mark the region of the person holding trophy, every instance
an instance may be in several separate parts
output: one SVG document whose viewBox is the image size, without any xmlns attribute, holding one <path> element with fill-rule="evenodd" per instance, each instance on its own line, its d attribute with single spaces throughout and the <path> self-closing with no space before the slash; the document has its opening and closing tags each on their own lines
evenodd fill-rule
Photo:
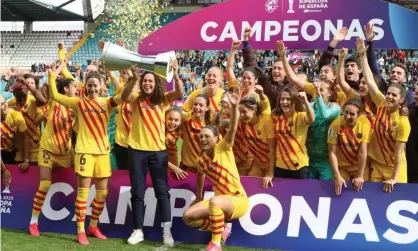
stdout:
<svg viewBox="0 0 418 251">
<path fill-rule="evenodd" d="M 146 188 L 146 176 L 149 169 L 160 209 L 163 232 L 163 241 L 166 246 L 170 247 L 174 246 L 174 240 L 171 234 L 171 210 L 167 171 L 168 163 L 168 155 L 166 149 L 166 139 L 165 112 L 171 103 L 180 98 L 183 92 L 183 82 L 179 79 L 177 63 L 172 61 L 176 58 L 174 52 L 160 54 L 155 57 L 149 56 L 133 55 L 133 53 L 121 47 L 108 43 L 103 48 L 103 60 L 105 68 L 109 70 L 128 68 L 135 65 L 146 71 L 139 77 L 137 71 L 133 69 L 133 74 L 130 78 L 122 91 L 122 100 L 132 105 L 131 129 L 128 136 L 129 158 L 129 172 L 131 183 L 131 198 L 134 230 L 127 242 L 132 245 L 138 244 L 144 240 L 143 228 L 145 213 L 145 205 L 144 200 Z M 166 93 L 165 88 L 166 81 L 170 82 L 173 75 L 174 77 L 175 89 Z M 133 92 L 133 87 L 139 78 L 139 92 Z"/>
</svg>

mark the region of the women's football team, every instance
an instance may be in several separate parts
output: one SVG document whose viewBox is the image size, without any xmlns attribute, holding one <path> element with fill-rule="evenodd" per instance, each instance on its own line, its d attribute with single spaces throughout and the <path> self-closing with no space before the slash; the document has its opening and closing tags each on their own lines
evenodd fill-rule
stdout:
<svg viewBox="0 0 418 251">
<path fill-rule="evenodd" d="M 406 89 L 401 83 L 390 83 L 385 95 L 378 88 L 368 63 L 364 41 L 358 37 L 357 48 L 363 76 L 356 88 L 350 86 L 344 76 L 344 59 L 347 55 L 347 49 L 340 49 L 338 69 L 328 64 L 322 67 L 319 82 L 311 83 L 302 75 L 295 74 L 286 59 L 286 46 L 281 40 L 276 43 L 280 58 L 274 65 L 283 69 L 290 83 L 281 85 L 274 101 L 264 93 L 266 77 L 259 68 L 251 66 L 244 69 L 240 84 L 233 70 L 235 55 L 242 41 L 233 42 L 226 70 L 229 91 L 224 91 L 222 87 L 224 72 L 215 66 L 206 73 L 203 87 L 193 92 L 181 108 L 170 105 L 183 94 L 183 84 L 178 75 L 177 62 L 173 62 L 175 87 L 173 91 L 165 91 L 165 80 L 153 72 L 145 72 L 139 76 L 137 67 L 122 72 L 120 79 L 110 75 L 117 88 L 113 97 L 104 96 L 105 80 L 93 65 L 81 84 L 72 78 L 67 78 L 66 60 L 62 58 L 60 66 L 48 72 L 48 87 L 43 95 L 33 87 L 28 79 L 18 79 L 15 98 L 9 105 L 18 110 L 11 109 L 1 96 L 2 128 L 2 163 L 16 138 L 20 138 L 18 165 L 25 171 L 29 163 L 37 161 L 40 169 L 40 183 L 34 198 L 29 230 L 31 235 L 39 236 L 38 219 L 47 193 L 51 185 L 52 168 L 74 166 L 78 185 L 75 209 L 79 244 L 89 245 L 88 236 L 106 239 L 97 226 L 108 192 L 108 180 L 111 175 L 110 148 L 107 126 L 113 109 L 117 110 L 116 121 L 117 125 L 115 151 L 120 169 L 129 169 L 134 230 L 128 241 L 130 245 L 143 241 L 145 181 L 148 170 L 152 179 L 161 214 L 164 244 L 172 248 L 174 242 L 171 232 L 171 212 L 168 175 L 176 179 L 185 179 L 190 171 L 197 174 L 196 199 L 182 217 L 187 225 L 211 232 L 212 238 L 206 250 L 221 250 L 231 230 L 231 220 L 244 216 L 250 203 L 240 180 L 240 176 L 262 177 L 262 186 L 266 189 L 271 186 L 274 177 L 300 179 L 312 178 L 335 181 L 335 193 L 340 195 L 347 182 L 351 182 L 357 191 L 361 190 L 365 181 L 384 182 L 384 191 L 393 192 L 395 183 L 407 183 L 407 168 L 404 148 L 411 129 L 405 111 Z M 93 179 L 96 187 L 89 226 L 86 233 L 85 222 L 89 189 Z M 215 194 L 210 200 L 202 200 L 204 181 L 206 177 L 211 180 Z M 179 164 L 177 144 L 179 138 L 183 140 Z M 49 113 L 41 119 L 38 107 L 44 107 Z M 42 121 L 45 125 L 41 136 L 35 129 Z M 6 166 L 2 165 L 2 171 L 9 177 Z M 31 151 L 36 148 L 37 160 Z M 270 82 L 275 80 L 274 72 Z"/>
</svg>

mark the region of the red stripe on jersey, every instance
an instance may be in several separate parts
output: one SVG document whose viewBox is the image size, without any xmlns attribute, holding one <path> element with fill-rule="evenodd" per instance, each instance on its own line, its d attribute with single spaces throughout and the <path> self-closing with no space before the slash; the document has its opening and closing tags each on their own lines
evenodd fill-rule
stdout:
<svg viewBox="0 0 418 251">
<path fill-rule="evenodd" d="M 58 151 L 59 150 L 61 154 L 63 153 L 61 148 L 60 145 L 60 141 L 58 132 L 59 130 L 57 123 L 57 114 L 58 106 L 55 106 L 53 110 L 52 119 L 52 125 L 54 137 L 53 137 L 55 142 L 58 147 Z"/>
<path fill-rule="evenodd" d="M 157 135 L 155 136 L 159 137 L 155 139 L 158 141 L 161 137 L 160 136 L 162 132 L 162 130 L 161 132 L 162 126 L 158 127 L 158 126 L 153 116 L 152 115 L 151 111 L 149 109 L 145 109 L 145 111 L 151 123 L 151 124 L 157 133 Z M 161 119 L 158 113 L 157 114 L 155 110 L 154 113 L 156 114 L 157 120 L 159 120 L 161 126 Z M 149 101 L 147 102 L 150 107 L 151 107 L 152 104 Z M 166 142 L 160 142 L 164 144 Z"/>
<path fill-rule="evenodd" d="M 91 126 L 89 121 L 88 121 L 86 116 L 84 112 L 83 111 L 82 102 L 80 102 L 79 101 L 78 106 L 80 110 L 80 112 L 85 122 L 85 123 L 93 137 L 100 151 L 102 151 L 98 140 L 96 134 L 95 134 L 93 129 L 92 126 Z"/>
<path fill-rule="evenodd" d="M 98 136 L 104 148 L 105 148 L 106 144 L 105 145 L 105 140 L 106 130 L 103 121 L 101 117 L 101 113 L 97 114 L 97 121 L 93 113 L 91 112 L 87 112 L 88 116 L 89 116 L 90 120 L 97 131 L 98 135 Z M 86 107 L 86 108 L 94 110 L 94 109 L 91 103 L 87 100 L 83 100 Z M 103 135 L 100 129 L 102 127 L 103 130 L 104 128 Z M 100 125 L 98 124 L 99 122 L 100 124 Z"/>
<path fill-rule="evenodd" d="M 198 147 L 200 150 L 200 146 L 198 145 L 197 147 L 194 143 L 195 139 L 189 134 L 193 134 L 193 133 L 190 127 L 191 125 L 190 121 L 186 123 L 185 124 L 185 132 L 187 139 L 188 137 L 188 142 L 189 142 L 192 149 L 197 156 L 200 152 L 199 150 L 198 152 Z M 184 141 L 183 144 L 185 143 Z"/>
<path fill-rule="evenodd" d="M 148 130 L 148 131 L 150 134 L 153 140 L 156 145 L 157 146 L 161 149 L 158 145 L 157 140 L 155 137 L 154 133 L 152 131 L 147 119 L 144 114 L 141 107 L 140 102 L 139 100 L 138 102 L 138 110 L 140 114 L 140 115 L 142 118 L 142 120 L 145 126 Z"/>
<path fill-rule="evenodd" d="M 97 120 L 99 124 L 97 124 L 97 129 L 102 139 L 103 144 L 105 147 L 105 143 L 103 139 L 106 134 L 106 128 L 108 121 L 106 111 L 103 114 L 102 111 L 103 109 L 99 106 L 101 105 L 97 105 L 95 109 L 99 112 L 94 114 L 97 114 Z M 95 106 L 94 100 L 85 100 L 88 105 L 93 109 L 91 110 L 95 110 L 94 106 Z M 96 120 L 93 116 L 92 119 Z M 104 120 L 102 117 L 104 114 Z M 102 131 L 100 130 L 101 128 L 102 130 Z"/>
<path fill-rule="evenodd" d="M 209 97 L 210 102 L 213 107 L 215 111 L 216 112 L 220 111 L 219 110 L 215 101 L 213 97 Z"/>
<path fill-rule="evenodd" d="M 382 127 L 380 121 L 381 123 L 381 115 L 384 110 L 384 108 L 379 108 L 377 114 L 375 124 L 375 128 L 374 132 L 379 146 L 379 150 L 380 150 L 383 157 L 385 161 L 386 165 L 389 165 L 385 155 L 385 148 L 381 138 L 381 134 L 379 130 Z"/>
</svg>

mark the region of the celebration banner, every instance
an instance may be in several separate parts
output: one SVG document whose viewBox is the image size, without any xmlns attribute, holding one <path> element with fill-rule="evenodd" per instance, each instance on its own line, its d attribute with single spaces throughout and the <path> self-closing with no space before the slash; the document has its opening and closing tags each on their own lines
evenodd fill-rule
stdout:
<svg viewBox="0 0 418 251">
<path fill-rule="evenodd" d="M 355 192 L 350 185 L 339 197 L 333 193 L 333 181 L 274 179 L 274 187 L 266 190 L 262 189 L 262 179 L 245 177 L 241 179 L 250 200 L 249 212 L 239 220 L 233 220 L 232 234 L 227 243 L 229 245 L 268 249 L 311 251 L 342 250 L 418 251 L 418 184 L 397 184 L 393 193 L 383 193 L 381 183 L 366 183 L 361 192 Z M 53 183 L 47 195 L 39 221 L 40 232 L 76 233 L 76 226 L 74 210 L 74 203 L 76 196 L 76 179 L 73 169 L 58 169 L 53 171 Z M 1 214 L 1 228 L 28 229 L 30 221 L 33 197 L 38 187 L 39 179 L 39 168 L 31 167 L 27 173 L 20 172 L 17 167 L 9 166 L 13 178 L 9 188 L 2 187 Z M 130 184 L 127 171 L 114 171 L 109 184 L 109 193 L 103 213 L 100 218 L 100 226 L 103 233 L 110 237 L 128 238 L 132 231 L 132 225 L 130 205 Z M 190 174 L 186 180 L 180 181 L 170 178 L 173 225 L 172 232 L 175 240 L 190 243 L 208 243 L 211 233 L 199 231 L 185 225 L 182 220 L 183 213 L 194 200 L 195 182 L 196 175 Z M 144 234 L 146 239 L 161 240 L 162 232 L 158 215 L 157 204 L 149 177 L 145 198 L 146 205 Z M 205 200 L 213 196 L 210 183 L 205 182 Z M 91 203 L 95 191 L 94 184 L 90 190 L 87 206 Z M 87 215 L 92 212 L 89 206 Z M 87 226 L 90 217 L 86 219 Z"/>
<path fill-rule="evenodd" d="M 368 23 L 374 24 L 375 29 L 375 48 L 400 48 L 407 49 L 418 48 L 418 32 L 414 32 L 418 21 L 418 13 L 400 6 L 378 0 L 231 0 L 198 10 L 179 19 L 155 31 L 139 43 L 139 53 L 148 54 L 153 54 L 171 50 L 197 49 L 202 50 L 221 50 L 230 49 L 233 40 L 241 39 L 245 27 L 253 27 L 253 33 L 250 39 L 251 45 L 257 49 L 276 49 L 275 41 L 284 40 L 288 49 L 326 49 L 336 32 L 344 26 L 348 28 L 346 40 L 339 45 L 350 48 L 355 47 L 355 39 L 359 36 L 364 37 L 363 27 Z"/>
</svg>

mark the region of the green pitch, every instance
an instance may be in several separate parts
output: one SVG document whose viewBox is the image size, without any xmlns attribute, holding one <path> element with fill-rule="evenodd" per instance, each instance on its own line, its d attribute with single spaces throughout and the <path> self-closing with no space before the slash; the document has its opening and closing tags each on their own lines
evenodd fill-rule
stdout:
<svg viewBox="0 0 418 251">
<path fill-rule="evenodd" d="M 88 247 L 77 244 L 75 235 L 48 233 L 41 233 L 41 237 L 31 237 L 26 231 L 7 229 L 1 229 L 1 251 L 57 251 L 61 250 L 104 251 L 117 251 L 122 250 L 127 251 L 131 250 L 140 251 L 155 251 L 162 246 L 162 242 L 157 242 L 145 241 L 137 245 L 133 246 L 126 244 L 126 239 L 111 238 L 103 241 L 93 238 L 89 238 L 90 244 Z M 166 250 L 169 251 L 197 251 L 205 247 L 205 245 L 199 245 L 179 244 L 174 247 Z M 261 249 L 250 249 L 238 247 L 227 247 L 222 250 L 229 251 L 250 251 L 263 250 Z"/>
</svg>

